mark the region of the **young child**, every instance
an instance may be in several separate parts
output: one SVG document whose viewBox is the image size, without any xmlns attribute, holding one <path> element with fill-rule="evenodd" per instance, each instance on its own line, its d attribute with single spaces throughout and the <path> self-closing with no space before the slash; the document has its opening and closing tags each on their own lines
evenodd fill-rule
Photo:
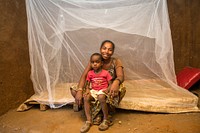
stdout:
<svg viewBox="0 0 200 133">
<path fill-rule="evenodd" d="M 86 90 L 84 94 L 83 93 L 84 101 L 84 107 L 85 113 L 87 120 L 83 126 L 80 131 L 83 133 L 83 132 L 87 132 L 90 128 L 92 124 L 92 121 L 90 109 L 90 105 L 92 100 L 99 100 L 102 110 L 104 117 L 103 115 L 104 120 L 103 121 L 99 126 L 99 130 L 107 130 L 109 126 L 106 122 L 108 121 L 108 107 L 106 101 L 106 95 L 108 94 L 110 83 L 111 85 L 111 80 L 112 78 L 108 71 L 102 69 L 103 61 L 102 55 L 98 53 L 93 53 L 90 59 L 90 63 L 92 68 L 93 69 L 88 72 L 86 80 L 87 80 Z"/>
</svg>

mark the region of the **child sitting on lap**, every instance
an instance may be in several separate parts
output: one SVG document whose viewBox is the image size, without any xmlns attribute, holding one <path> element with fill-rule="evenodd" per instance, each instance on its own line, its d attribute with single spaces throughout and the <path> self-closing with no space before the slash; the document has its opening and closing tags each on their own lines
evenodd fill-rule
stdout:
<svg viewBox="0 0 200 133">
<path fill-rule="evenodd" d="M 98 53 L 93 53 L 90 59 L 90 63 L 92 68 L 93 69 L 88 72 L 86 80 L 87 80 L 86 89 L 85 93 L 83 94 L 84 100 L 84 107 L 85 113 L 87 120 L 83 126 L 80 131 L 83 133 L 88 131 L 92 125 L 91 111 L 90 107 L 91 101 L 98 100 L 99 100 L 102 109 L 104 121 L 99 125 L 99 130 L 106 130 L 109 128 L 108 115 L 108 106 L 106 102 L 106 98 L 109 90 L 109 85 L 110 87 L 112 77 L 111 76 L 107 70 L 102 69 L 103 61 L 102 55 Z"/>
</svg>

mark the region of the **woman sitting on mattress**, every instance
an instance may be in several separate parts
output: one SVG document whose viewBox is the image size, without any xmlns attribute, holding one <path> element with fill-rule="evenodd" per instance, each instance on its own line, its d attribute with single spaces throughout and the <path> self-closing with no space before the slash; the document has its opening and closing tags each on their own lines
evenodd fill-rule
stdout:
<svg viewBox="0 0 200 133">
<path fill-rule="evenodd" d="M 124 80 L 124 73 L 122 64 L 120 59 L 112 57 L 112 56 L 114 52 L 115 46 L 113 42 L 109 40 L 104 40 L 106 41 L 103 41 L 100 47 L 100 52 L 103 58 L 103 61 L 104 63 L 102 68 L 108 71 L 112 77 L 112 84 L 110 88 L 110 90 L 109 95 L 114 98 L 110 99 L 107 98 L 107 102 L 109 105 L 109 114 L 111 115 L 116 107 L 120 104 L 119 103 L 124 96 L 126 91 L 125 86 L 124 88 L 122 84 Z M 88 71 L 92 69 L 91 68 L 90 61 L 88 65 L 85 69 L 80 79 L 78 86 L 73 87 L 69 88 L 71 89 L 71 93 L 75 99 L 74 110 L 74 111 L 78 111 L 81 106 L 82 106 L 83 101 L 84 85 L 85 87 L 86 78 Z M 99 125 L 101 123 L 102 119 L 101 107 L 99 103 L 99 101 L 94 101 L 91 111 L 93 122 L 93 124 Z M 110 120 L 109 119 L 110 123 L 108 124 L 112 124 L 112 121 Z"/>
</svg>

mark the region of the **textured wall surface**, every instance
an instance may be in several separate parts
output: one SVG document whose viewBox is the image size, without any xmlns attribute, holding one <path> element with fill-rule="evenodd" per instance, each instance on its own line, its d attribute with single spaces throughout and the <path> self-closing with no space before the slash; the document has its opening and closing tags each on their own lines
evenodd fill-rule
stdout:
<svg viewBox="0 0 200 133">
<path fill-rule="evenodd" d="M 32 83 L 30 79 L 30 65 L 28 49 L 27 32 L 27 22 L 25 4 L 25 0 L 0 0 L 0 108 L 0 115 L 6 112 L 10 109 L 16 107 L 26 100 L 29 97 L 33 94 L 33 90 Z"/>
<path fill-rule="evenodd" d="M 199 16 L 200 8 L 200 1 L 198 0 L 168 0 L 168 6 L 170 21 L 174 51 L 174 55 L 175 67 L 176 72 L 179 72 L 183 67 L 188 66 L 200 68 L 200 18 L 200 14 Z"/>
<path fill-rule="evenodd" d="M 25 0 L 0 0 L 0 102 L 0 115 L 8 111 L 9 109 L 17 107 L 34 93 L 31 80 L 30 79 L 30 73 L 31 69 L 30 65 L 28 49 L 27 32 L 27 22 L 25 6 Z M 200 0 L 168 0 L 168 5 L 170 21 L 174 49 L 174 53 L 175 67 L 176 72 L 180 71 L 183 67 L 188 66 L 196 67 L 200 68 L 200 51 L 200 14 L 199 16 L 200 8 Z"/>
</svg>

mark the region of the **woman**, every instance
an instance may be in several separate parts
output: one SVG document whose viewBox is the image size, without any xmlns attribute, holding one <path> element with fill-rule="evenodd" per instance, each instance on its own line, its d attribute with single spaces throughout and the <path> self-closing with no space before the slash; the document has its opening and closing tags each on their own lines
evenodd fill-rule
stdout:
<svg viewBox="0 0 200 133">
<path fill-rule="evenodd" d="M 118 106 L 119 103 L 125 94 L 125 87 L 122 86 L 122 84 L 124 80 L 124 73 L 122 64 L 120 59 L 116 58 L 113 58 L 112 56 L 114 52 L 115 46 L 113 42 L 109 40 L 104 40 L 106 41 L 103 41 L 100 48 L 100 52 L 103 58 L 103 63 L 104 61 L 102 68 L 108 71 L 112 77 L 112 82 L 109 93 L 113 98 L 111 99 L 107 99 L 107 102 L 110 106 L 110 110 L 113 109 Z M 92 69 L 90 63 L 89 61 L 89 63 L 85 69 L 81 77 L 77 88 L 71 88 L 71 92 L 75 99 L 75 103 L 79 106 L 77 107 L 81 107 L 82 103 L 83 93 L 85 85 L 87 73 Z M 101 120 L 98 114 L 100 113 L 101 108 L 99 103 L 98 101 L 94 103 L 92 109 L 92 114 L 93 124 L 100 124 Z M 104 123 L 107 124 L 109 123 Z"/>
</svg>

